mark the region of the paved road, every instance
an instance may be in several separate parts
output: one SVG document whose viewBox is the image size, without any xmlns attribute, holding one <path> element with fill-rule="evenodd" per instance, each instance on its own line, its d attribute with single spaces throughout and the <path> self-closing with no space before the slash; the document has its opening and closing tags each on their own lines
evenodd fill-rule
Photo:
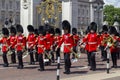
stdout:
<svg viewBox="0 0 120 80">
<path fill-rule="evenodd" d="M 0 56 L 0 80 L 56 80 L 56 67 L 57 63 L 54 63 L 50 66 L 45 66 L 45 71 L 43 72 L 38 71 L 37 69 L 39 68 L 38 63 L 35 64 L 37 65 L 28 65 L 29 59 L 29 55 L 28 57 L 24 59 L 24 69 L 20 70 L 19 70 L 15 67 L 17 67 L 17 64 L 11 64 L 9 65 L 11 66 L 6 68 L 2 67 L 2 59 Z M 89 66 L 87 66 L 87 58 L 86 54 L 82 54 L 81 57 L 78 62 L 72 64 L 71 73 L 72 74 L 68 75 L 63 74 L 64 70 L 64 66 L 63 59 L 61 59 L 61 63 L 60 76 L 61 80 L 67 80 L 68 77 L 69 79 L 70 80 L 71 78 L 75 78 L 74 77 L 78 79 L 73 79 L 76 80 L 82 80 L 78 78 L 77 77 L 92 75 L 97 74 L 99 75 L 103 73 L 103 77 L 105 73 L 106 75 L 106 62 L 102 62 L 100 58 L 100 55 L 98 55 L 96 56 L 97 64 L 97 70 L 95 71 L 91 71 L 89 70 Z M 115 71 L 116 71 L 120 70 L 120 68 L 116 68 L 118 69 L 111 69 L 110 72 Z M 118 60 L 118 64 L 119 62 L 118 66 L 120 66 L 120 60 Z M 115 80 L 119 77 L 116 75 L 117 76 L 112 76 L 116 78 Z M 92 77 L 96 79 L 98 77 L 96 76 Z M 81 79 L 83 80 L 87 80 L 87 78 L 85 79 Z M 10 58 L 9 61 L 10 63 Z M 111 80 L 113 79 L 108 79 Z M 101 77 L 100 75 L 99 77 Z M 111 76 L 110 78 L 112 78 Z"/>
</svg>

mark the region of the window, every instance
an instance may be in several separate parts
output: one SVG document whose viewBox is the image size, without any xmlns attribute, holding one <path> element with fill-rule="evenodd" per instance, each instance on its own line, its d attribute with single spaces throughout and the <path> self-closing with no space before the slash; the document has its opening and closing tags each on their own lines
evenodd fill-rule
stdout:
<svg viewBox="0 0 120 80">
<path fill-rule="evenodd" d="M 16 13 L 16 20 L 15 18 L 16 23 L 20 23 L 20 13 Z"/>
<path fill-rule="evenodd" d="M 2 8 L 5 9 L 5 0 L 2 0 L 2 4 L 1 2 L 2 5 Z"/>
<path fill-rule="evenodd" d="M 9 9 L 12 9 L 13 2 L 10 0 L 9 3 Z"/>
<path fill-rule="evenodd" d="M 20 8 L 20 2 L 18 1 L 16 1 L 16 10 L 19 10 Z"/>
<path fill-rule="evenodd" d="M 5 20 L 5 12 L 3 10 L 1 13 L 1 22 L 4 22 Z"/>
</svg>

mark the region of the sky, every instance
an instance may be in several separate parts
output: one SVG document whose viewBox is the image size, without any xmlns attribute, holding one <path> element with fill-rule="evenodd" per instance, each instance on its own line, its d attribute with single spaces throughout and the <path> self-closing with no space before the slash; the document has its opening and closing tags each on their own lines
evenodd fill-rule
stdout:
<svg viewBox="0 0 120 80">
<path fill-rule="evenodd" d="M 120 0 L 104 0 L 105 4 L 110 4 L 115 6 L 116 7 L 120 7 Z"/>
</svg>

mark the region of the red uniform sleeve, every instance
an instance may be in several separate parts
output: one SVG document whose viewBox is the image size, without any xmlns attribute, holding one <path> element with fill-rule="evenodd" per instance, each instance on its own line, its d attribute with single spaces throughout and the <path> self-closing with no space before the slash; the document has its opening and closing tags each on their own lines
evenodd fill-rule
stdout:
<svg viewBox="0 0 120 80">
<path fill-rule="evenodd" d="M 62 44 L 63 42 L 63 38 L 64 38 L 62 35 L 60 42 L 59 40 L 58 46 L 59 48 Z"/>
</svg>

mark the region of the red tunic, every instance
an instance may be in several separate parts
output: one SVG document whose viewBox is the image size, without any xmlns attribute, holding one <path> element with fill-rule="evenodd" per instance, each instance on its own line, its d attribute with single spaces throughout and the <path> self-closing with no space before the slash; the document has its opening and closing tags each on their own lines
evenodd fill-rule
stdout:
<svg viewBox="0 0 120 80">
<path fill-rule="evenodd" d="M 51 39 L 51 33 L 50 35 L 49 33 L 45 35 L 46 43 L 46 50 L 50 50 L 52 42 Z"/>
<path fill-rule="evenodd" d="M 54 41 L 55 39 L 55 43 L 57 46 L 60 42 L 62 38 L 59 34 L 58 36 L 55 36 Z"/>
<path fill-rule="evenodd" d="M 10 46 L 13 50 L 15 48 L 16 40 L 16 36 L 12 36 L 11 34 L 10 39 Z"/>
<path fill-rule="evenodd" d="M 100 37 L 101 45 L 102 46 L 106 47 L 108 45 L 105 43 L 103 43 L 104 38 L 109 37 L 109 34 L 107 34 L 103 33 L 103 35 L 102 33 Z"/>
<path fill-rule="evenodd" d="M 79 40 L 79 36 L 76 34 L 77 35 L 73 35 L 73 42 L 74 40 L 73 45 L 73 46 L 77 46 L 77 44 Z"/>
<path fill-rule="evenodd" d="M 97 50 L 98 45 L 100 44 L 100 40 L 97 34 L 95 33 L 89 33 L 84 39 L 83 37 L 83 42 L 87 42 L 88 44 L 88 52 L 92 52 Z"/>
<path fill-rule="evenodd" d="M 16 39 L 16 47 L 17 51 L 22 51 L 26 45 L 26 38 L 22 35 L 18 35 Z"/>
<path fill-rule="evenodd" d="M 38 45 L 37 48 L 38 46 L 38 54 L 42 54 L 43 53 L 46 46 L 46 42 L 44 36 L 38 36 L 37 41 L 36 41 Z"/>
<path fill-rule="evenodd" d="M 64 53 L 70 53 L 71 51 L 72 46 L 73 48 L 73 39 L 72 35 L 68 33 L 69 34 L 65 34 L 63 35 L 61 40 L 58 46 L 59 48 L 64 41 Z"/>
<path fill-rule="evenodd" d="M 32 34 L 29 34 L 27 40 L 28 45 L 28 49 L 33 49 L 35 41 L 35 36 L 32 32 Z"/>
<path fill-rule="evenodd" d="M 0 42 L 2 45 L 2 52 L 7 52 L 8 50 L 9 44 L 10 46 L 9 39 L 5 37 L 3 37 L 0 41 Z"/>
<path fill-rule="evenodd" d="M 114 47 L 114 43 L 110 48 L 110 52 L 113 53 L 114 52 L 118 52 L 118 48 Z M 115 40 L 117 40 L 120 39 L 116 36 L 113 36 L 114 41 Z"/>
</svg>

